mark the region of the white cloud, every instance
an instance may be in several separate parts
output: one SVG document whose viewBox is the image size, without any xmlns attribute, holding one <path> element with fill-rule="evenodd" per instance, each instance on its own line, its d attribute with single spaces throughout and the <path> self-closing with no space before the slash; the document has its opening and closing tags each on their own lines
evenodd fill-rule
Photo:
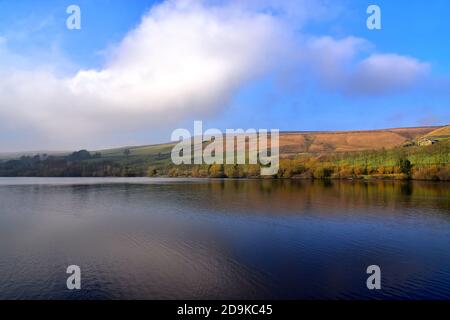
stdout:
<svg viewBox="0 0 450 320">
<path fill-rule="evenodd" d="M 41 143 L 56 147 L 71 147 L 85 143 L 97 136 L 119 130 L 134 130 L 138 128 L 173 124 L 187 116 L 203 116 L 213 113 L 225 104 L 242 84 L 270 68 L 280 49 L 286 47 L 284 30 L 279 22 L 272 15 L 244 10 L 237 7 L 217 6 L 208 7 L 197 1 L 169 1 L 153 8 L 143 19 L 140 25 L 132 31 L 114 48 L 110 51 L 108 60 L 104 68 L 97 70 L 82 70 L 70 77 L 58 77 L 52 70 L 37 68 L 25 71 L 14 69 L 0 75 L 0 116 L 3 122 L 17 129 L 25 128 L 35 132 L 35 140 L 42 136 Z"/>
<path fill-rule="evenodd" d="M 394 54 L 374 54 L 369 57 L 358 64 L 354 73 L 349 81 L 349 85 L 347 89 L 350 93 L 355 92 L 359 94 L 383 94 L 407 89 L 412 87 L 427 75 L 430 69 L 430 64 L 421 62 L 415 58 Z"/>
<path fill-rule="evenodd" d="M 326 36 L 310 39 L 306 44 L 303 58 L 304 63 L 308 64 L 322 85 L 327 88 L 346 94 L 372 96 L 399 92 L 412 88 L 427 76 L 431 68 L 429 64 L 411 57 L 394 54 L 382 54 L 374 53 L 365 58 L 361 57 L 373 50 L 374 46 L 364 38 L 348 37 L 341 39 L 336 39 Z"/>
<path fill-rule="evenodd" d="M 408 88 L 421 76 L 427 72 L 428 66 L 412 58 L 395 55 L 374 54 L 364 60 L 362 56 L 373 48 L 365 39 L 349 37 L 340 40 L 329 37 L 317 37 L 304 41 L 298 29 L 309 20 L 327 16 L 325 7 L 320 0 L 284 1 L 251 1 L 226 3 L 212 0 L 171 0 L 156 6 L 144 16 L 138 27 L 130 32 L 121 42 L 107 51 L 105 67 L 95 70 L 81 70 L 71 75 L 60 76 L 60 64 L 68 65 L 58 52 L 49 55 L 56 63 L 37 66 L 31 66 L 32 60 L 7 51 L 8 40 L 0 37 L 0 150 L 91 147 L 101 141 L 110 144 L 127 144 L 119 137 L 146 128 L 160 129 L 192 117 L 204 118 L 221 110 L 245 82 L 281 66 L 307 66 L 323 87 L 349 94 L 377 94 Z"/>
</svg>

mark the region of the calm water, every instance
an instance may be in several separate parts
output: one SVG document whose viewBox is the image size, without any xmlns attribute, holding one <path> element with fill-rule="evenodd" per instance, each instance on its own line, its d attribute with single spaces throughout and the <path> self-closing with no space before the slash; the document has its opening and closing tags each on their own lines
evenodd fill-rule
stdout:
<svg viewBox="0 0 450 320">
<path fill-rule="evenodd" d="M 450 183 L 359 182 L 241 181 L 152 179 L 58 179 L 0 178 L 0 298 L 7 299 L 136 299 L 301 298 L 450 299 Z M 382 290 L 376 292 L 366 289 L 366 267 L 373 264 L 380 265 L 382 273 Z M 82 291 L 66 290 L 66 267 L 72 264 L 80 265 L 82 272 Z"/>
</svg>

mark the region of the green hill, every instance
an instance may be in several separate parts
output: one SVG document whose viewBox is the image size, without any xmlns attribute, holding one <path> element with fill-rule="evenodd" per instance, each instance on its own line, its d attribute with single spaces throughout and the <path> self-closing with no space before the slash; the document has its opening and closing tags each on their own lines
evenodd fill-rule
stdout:
<svg viewBox="0 0 450 320">
<path fill-rule="evenodd" d="M 328 132 L 280 132 L 280 168 L 277 178 L 337 178 L 341 179 L 372 178 L 446 180 L 450 179 L 449 155 L 450 153 L 449 126 L 435 127 L 399 128 L 381 130 Z M 247 177 L 259 177 L 260 169 L 259 165 L 174 165 L 171 160 L 171 151 L 175 143 L 167 143 L 158 145 L 136 146 L 90 151 L 83 150 L 71 153 L 61 153 L 48 152 L 44 154 L 19 153 L 0 156 L 0 176 L 65 176 L 72 177 L 139 176 L 228 177 L 234 178 Z"/>
</svg>

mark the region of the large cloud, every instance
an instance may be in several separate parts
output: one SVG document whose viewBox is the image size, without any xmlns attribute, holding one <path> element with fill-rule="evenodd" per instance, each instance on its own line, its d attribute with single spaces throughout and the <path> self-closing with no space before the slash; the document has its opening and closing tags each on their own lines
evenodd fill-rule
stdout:
<svg viewBox="0 0 450 320">
<path fill-rule="evenodd" d="M 30 60 L 7 51 L 7 39 L 0 39 L 0 150 L 54 148 L 68 149 L 102 143 L 121 144 L 126 142 L 118 138 L 117 131 L 123 135 L 144 128 L 158 128 L 171 126 L 187 118 L 203 118 L 222 109 L 245 82 L 275 69 L 292 65 L 307 66 L 323 87 L 349 94 L 378 94 L 411 87 L 419 77 L 426 73 L 428 66 L 414 59 L 397 55 L 374 54 L 365 59 L 360 56 L 372 50 L 371 45 L 363 39 L 351 37 L 338 40 L 330 37 L 317 37 L 306 41 L 298 31 L 309 19 L 316 19 L 326 10 L 319 0 L 287 1 L 253 1 L 224 3 L 220 1 L 173 0 L 156 6 L 144 16 L 138 27 L 130 32 L 121 42 L 107 51 L 107 59 L 103 67 L 95 70 L 81 70 L 69 75 L 60 76 L 58 65 L 30 66 Z"/>
<path fill-rule="evenodd" d="M 39 68 L 26 71 L 8 68 L 0 77 L 0 114 L 3 131 L 7 128 L 35 130 L 35 140 L 41 135 L 47 145 L 72 147 L 86 142 L 94 133 L 98 136 L 117 130 L 132 130 L 140 127 L 173 124 L 187 116 L 205 116 L 225 105 L 232 95 L 243 83 L 267 70 L 274 62 L 273 57 L 279 55 L 279 49 L 286 47 L 287 43 L 283 43 L 286 35 L 280 22 L 271 15 L 247 10 L 234 6 L 206 6 L 196 1 L 170 1 L 157 6 L 148 13 L 137 28 L 129 33 L 116 47 L 111 50 L 105 67 L 99 70 L 82 70 L 70 77 L 59 77 L 51 70 Z"/>
</svg>

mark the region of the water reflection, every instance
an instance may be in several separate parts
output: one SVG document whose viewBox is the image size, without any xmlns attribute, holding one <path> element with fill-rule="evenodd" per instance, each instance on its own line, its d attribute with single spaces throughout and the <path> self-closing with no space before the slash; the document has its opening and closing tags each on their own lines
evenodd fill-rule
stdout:
<svg viewBox="0 0 450 320">
<path fill-rule="evenodd" d="M 443 183 L 376 181 L 371 182 L 335 181 L 322 182 L 279 180 L 101 179 L 0 179 L 0 298 L 134 299 L 261 298 L 385 298 L 394 299 L 417 298 L 450 298 L 450 185 Z M 70 293 L 65 287 L 65 269 L 70 263 L 82 267 L 82 291 Z M 367 291 L 365 268 L 371 264 L 381 265 L 383 275 L 383 290 L 379 292 Z"/>
</svg>

